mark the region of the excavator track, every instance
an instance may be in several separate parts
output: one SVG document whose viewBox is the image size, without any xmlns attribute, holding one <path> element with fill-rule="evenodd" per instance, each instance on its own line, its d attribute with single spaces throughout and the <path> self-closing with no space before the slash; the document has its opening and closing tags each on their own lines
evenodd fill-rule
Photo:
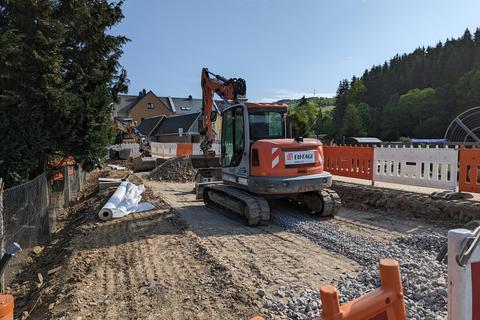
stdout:
<svg viewBox="0 0 480 320">
<path fill-rule="evenodd" d="M 339 196 L 334 190 L 326 188 L 315 192 L 311 192 L 299 194 L 292 198 L 296 201 L 298 201 L 301 203 L 315 214 L 324 217 L 328 217 L 333 216 L 337 214 L 341 206 L 341 201 Z"/>
<path fill-rule="evenodd" d="M 257 196 L 246 191 L 236 188 L 224 185 L 207 186 L 203 191 L 203 198 L 204 202 L 208 207 L 213 205 L 222 207 L 233 211 L 245 217 L 249 226 L 256 226 L 265 223 L 270 220 L 270 208 L 267 201 L 262 197 Z"/>
<path fill-rule="evenodd" d="M 316 213 L 323 217 L 334 216 L 337 214 L 341 207 L 341 201 L 340 197 L 335 191 L 331 189 L 326 188 L 319 191 L 319 193 L 323 202 L 323 208 L 321 212 Z"/>
</svg>

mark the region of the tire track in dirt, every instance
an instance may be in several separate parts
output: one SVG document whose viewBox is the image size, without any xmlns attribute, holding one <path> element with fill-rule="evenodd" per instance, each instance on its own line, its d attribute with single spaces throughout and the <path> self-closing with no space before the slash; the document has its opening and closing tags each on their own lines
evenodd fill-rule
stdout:
<svg viewBox="0 0 480 320">
<path fill-rule="evenodd" d="M 67 319 L 207 319 L 213 318 L 232 319 L 245 319 L 256 310 L 256 306 L 252 307 L 248 298 L 243 301 L 236 299 L 242 296 L 241 290 L 228 280 L 230 276 L 226 270 L 223 271 L 204 254 L 199 253 L 202 249 L 197 244 L 198 238 L 190 232 L 185 232 L 183 224 L 176 219 L 174 215 L 165 210 L 133 215 L 120 219 L 103 223 L 93 223 L 86 226 L 85 231 L 74 237 L 72 242 L 76 249 L 69 260 L 67 266 L 79 280 L 65 293 L 68 297 L 58 303 L 51 311 L 51 317 L 37 319 L 58 318 L 63 316 Z"/>
<path fill-rule="evenodd" d="M 211 256 L 232 273 L 238 285 L 242 286 L 253 294 L 260 288 L 265 288 L 266 292 L 271 294 L 286 285 L 301 288 L 305 287 L 318 288 L 323 284 L 334 282 L 343 271 L 353 274 L 358 267 L 356 263 L 340 255 L 328 252 L 304 237 L 284 231 L 279 227 L 272 225 L 257 227 L 251 227 L 247 226 L 235 216 L 231 216 L 226 212 L 219 213 L 219 209 L 206 208 L 201 201 L 196 201 L 192 192 L 192 184 L 163 183 L 154 181 L 146 181 L 147 185 L 151 188 L 154 194 L 160 197 L 173 208 L 199 238 L 199 242 Z M 263 303 L 259 296 L 258 303 Z"/>
</svg>

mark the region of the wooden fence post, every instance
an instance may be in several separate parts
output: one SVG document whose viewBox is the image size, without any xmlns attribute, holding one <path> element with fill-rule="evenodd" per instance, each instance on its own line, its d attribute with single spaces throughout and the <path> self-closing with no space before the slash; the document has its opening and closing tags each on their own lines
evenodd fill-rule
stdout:
<svg viewBox="0 0 480 320">
<path fill-rule="evenodd" d="M 0 256 L 4 256 L 3 255 L 5 251 L 5 239 L 4 220 L 3 199 L 4 188 L 4 184 L 2 178 L 0 178 Z M 4 284 L 4 276 L 2 273 L 0 281 L 0 292 L 4 292 L 5 287 Z"/>
<path fill-rule="evenodd" d="M 70 206 L 71 196 L 71 189 L 69 175 L 69 167 L 70 166 L 66 165 L 64 167 L 64 193 L 65 201 L 64 206 L 65 208 Z"/>
</svg>

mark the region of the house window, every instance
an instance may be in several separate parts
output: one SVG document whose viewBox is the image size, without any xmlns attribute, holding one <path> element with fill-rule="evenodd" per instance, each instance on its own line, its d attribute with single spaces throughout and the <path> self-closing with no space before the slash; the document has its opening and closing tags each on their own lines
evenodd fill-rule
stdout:
<svg viewBox="0 0 480 320">
<path fill-rule="evenodd" d="M 154 109 L 154 104 L 152 103 L 147 103 L 147 109 Z"/>
</svg>

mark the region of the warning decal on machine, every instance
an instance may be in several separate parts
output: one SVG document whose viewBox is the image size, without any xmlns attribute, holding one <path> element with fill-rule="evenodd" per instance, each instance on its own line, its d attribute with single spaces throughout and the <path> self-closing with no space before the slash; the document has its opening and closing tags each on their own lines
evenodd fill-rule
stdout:
<svg viewBox="0 0 480 320">
<path fill-rule="evenodd" d="M 285 164 L 287 165 L 304 164 L 315 163 L 315 150 L 308 150 L 306 151 L 285 152 Z"/>
</svg>

